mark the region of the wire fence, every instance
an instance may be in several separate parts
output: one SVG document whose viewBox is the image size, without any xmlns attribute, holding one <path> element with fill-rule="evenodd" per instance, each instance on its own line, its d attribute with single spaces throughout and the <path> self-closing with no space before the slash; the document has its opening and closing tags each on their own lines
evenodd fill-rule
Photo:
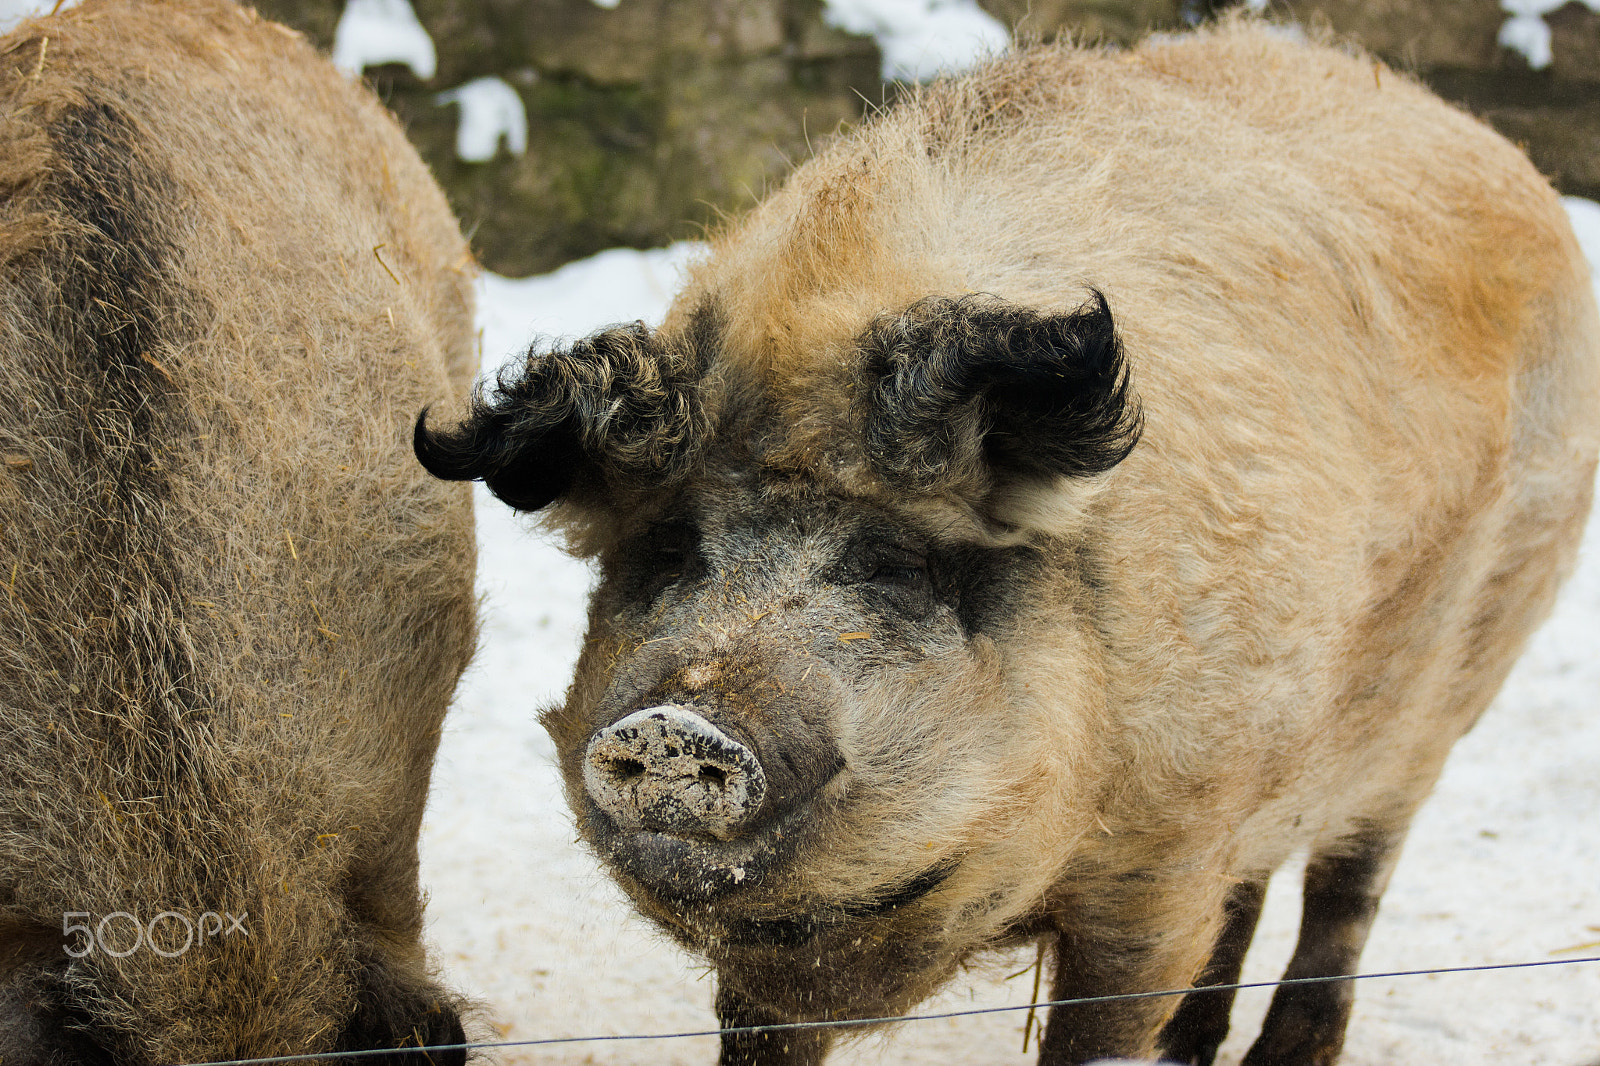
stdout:
<svg viewBox="0 0 1600 1066">
<path fill-rule="evenodd" d="M 1003 1013 L 1188 995 L 1192 991 L 1221 992 L 1345 981 L 1413 977 L 1600 963 L 1600 955 L 1577 958 L 1283 979 L 1056 1000 L 1037 1001 L 1025 1004 L 898 1016 L 770 1024 L 757 1026 L 664 1033 L 593 1035 L 315 1053 L 206 1062 L 189 1066 L 267 1066 L 271 1064 L 357 1058 L 405 1053 L 427 1056 L 429 1052 L 464 1051 L 586 1043 L 631 1042 L 731 1035 L 756 1035 L 779 1032 L 824 1029 L 845 1029 L 940 1020 Z"/>
</svg>

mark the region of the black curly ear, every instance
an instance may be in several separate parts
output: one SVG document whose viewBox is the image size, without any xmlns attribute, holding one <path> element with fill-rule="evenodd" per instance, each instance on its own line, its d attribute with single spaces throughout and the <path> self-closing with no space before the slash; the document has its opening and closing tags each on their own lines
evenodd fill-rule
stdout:
<svg viewBox="0 0 1600 1066">
<path fill-rule="evenodd" d="M 875 469 L 893 485 L 918 491 L 955 490 L 983 491 L 1008 478 L 1057 475 L 1088 477 L 1110 470 L 1131 452 L 1143 424 L 1109 306 L 1103 295 L 1096 291 L 1084 306 L 1065 314 L 1046 314 L 989 297 L 931 298 L 873 324 L 858 341 L 863 351 L 863 422 L 868 455 Z"/>
<path fill-rule="evenodd" d="M 431 474 L 447 480 L 483 480 L 496 496 L 517 510 L 536 511 L 563 497 L 602 494 L 632 487 L 670 485 L 688 469 L 709 435 L 709 419 L 700 385 L 708 364 L 707 345 L 696 342 L 696 329 L 684 345 L 669 345 L 641 322 L 600 331 L 562 351 L 528 355 L 520 367 L 503 370 L 491 395 L 477 390 L 468 418 L 453 429 L 429 429 L 425 409 L 417 420 L 413 440 L 416 457 Z"/>
<path fill-rule="evenodd" d="M 454 429 L 434 430 L 427 427 L 428 408 L 419 414 L 413 433 L 413 449 L 419 461 L 433 476 L 446 480 L 483 480 L 495 496 L 515 509 L 529 511 L 543 509 L 568 490 L 577 475 L 583 458 L 576 418 L 543 405 L 534 411 L 506 402 L 504 385 L 493 399 L 475 394 L 471 415 Z"/>
</svg>

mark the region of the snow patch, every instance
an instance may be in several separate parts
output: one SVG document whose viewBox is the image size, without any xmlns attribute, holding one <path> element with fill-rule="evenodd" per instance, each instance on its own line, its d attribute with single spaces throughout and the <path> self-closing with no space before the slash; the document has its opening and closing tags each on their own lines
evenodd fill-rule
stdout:
<svg viewBox="0 0 1600 1066">
<path fill-rule="evenodd" d="M 1010 45 L 1010 34 L 1001 22 L 979 8 L 975 0 L 826 0 L 825 22 L 832 27 L 854 34 L 874 37 L 883 55 L 882 75 L 887 80 L 927 81 L 941 74 L 965 71 L 986 57 L 1002 52 Z"/>
<path fill-rule="evenodd" d="M 535 339 L 583 336 L 602 326 L 639 319 L 657 325 L 664 318 L 672 297 L 681 286 L 685 269 L 705 248 L 697 242 L 682 242 L 666 248 L 650 250 L 612 249 L 564 266 L 551 274 L 512 280 L 488 272 L 480 277 L 478 298 L 484 369 L 490 372 L 506 360 L 521 355 Z"/>
<path fill-rule="evenodd" d="M 1500 28 L 1497 35 L 1497 42 L 1501 47 L 1523 54 L 1530 68 L 1538 70 L 1548 67 L 1553 59 L 1551 29 L 1538 14 L 1518 13 L 1507 19 Z"/>
<path fill-rule="evenodd" d="M 1502 25 L 1497 36 L 1497 42 L 1500 46 L 1522 54 L 1532 69 L 1539 70 L 1549 66 L 1553 58 L 1550 27 L 1544 20 L 1543 16 L 1562 7 L 1569 0 L 1500 0 L 1500 8 L 1510 16 Z M 1600 0 L 1578 0 L 1593 11 L 1600 12 Z"/>
<path fill-rule="evenodd" d="M 436 102 L 442 105 L 454 103 L 460 105 L 461 111 L 456 142 L 457 157 L 469 162 L 488 162 L 496 156 L 502 137 L 512 156 L 521 156 L 526 151 L 528 131 L 527 115 L 521 97 L 513 87 L 499 77 L 479 78 L 437 95 Z"/>
<path fill-rule="evenodd" d="M 1563 201 L 1579 244 L 1590 264 L 1597 288 L 1600 289 L 1600 203 L 1577 197 L 1564 197 Z M 1597 299 L 1600 299 L 1600 291 L 1597 291 Z"/>
<path fill-rule="evenodd" d="M 26 18 L 48 14 L 57 9 L 56 0 L 0 0 L 0 33 L 7 33 Z M 63 9 L 73 6 L 77 0 L 63 0 L 59 7 Z"/>
<path fill-rule="evenodd" d="M 437 59 L 434 43 L 417 18 L 408 0 L 348 0 L 336 29 L 332 58 L 336 67 L 351 77 L 359 76 L 367 67 L 393 63 L 405 64 L 422 80 L 432 79 L 436 71 Z"/>
</svg>

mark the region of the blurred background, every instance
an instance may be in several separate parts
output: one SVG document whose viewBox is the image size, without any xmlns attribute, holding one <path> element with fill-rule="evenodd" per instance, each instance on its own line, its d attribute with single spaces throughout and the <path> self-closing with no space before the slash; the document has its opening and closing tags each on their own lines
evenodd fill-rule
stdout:
<svg viewBox="0 0 1600 1066">
<path fill-rule="evenodd" d="M 650 248 L 698 236 L 723 213 L 737 213 L 835 131 L 896 94 L 898 84 L 964 65 L 985 48 L 1001 48 L 1009 35 L 1130 44 L 1148 32 L 1175 32 L 1217 14 L 1220 0 L 414 0 L 257 0 L 261 13 L 301 30 L 349 71 L 363 71 L 397 115 L 447 191 L 484 267 L 501 275 L 525 277 L 612 247 Z M 1526 150 L 1563 193 L 1600 199 L 1600 0 L 1270 0 L 1267 16 L 1352 40 L 1481 116 Z"/>
</svg>

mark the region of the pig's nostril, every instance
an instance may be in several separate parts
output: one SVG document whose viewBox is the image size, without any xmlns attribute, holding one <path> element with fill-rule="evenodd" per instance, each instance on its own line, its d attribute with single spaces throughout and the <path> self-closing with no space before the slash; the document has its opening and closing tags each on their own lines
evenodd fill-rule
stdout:
<svg viewBox="0 0 1600 1066">
<path fill-rule="evenodd" d="M 625 779 L 638 777 L 644 774 L 646 770 L 644 763 L 630 759 L 618 759 L 611 762 L 610 768 L 617 776 Z"/>
<path fill-rule="evenodd" d="M 708 835 L 723 840 L 731 839 L 760 810 L 766 789 L 765 774 L 753 752 L 689 708 L 670 705 L 640 710 L 595 733 L 588 744 L 584 766 L 585 789 L 596 804 L 621 827 L 690 836 Z"/>
</svg>

